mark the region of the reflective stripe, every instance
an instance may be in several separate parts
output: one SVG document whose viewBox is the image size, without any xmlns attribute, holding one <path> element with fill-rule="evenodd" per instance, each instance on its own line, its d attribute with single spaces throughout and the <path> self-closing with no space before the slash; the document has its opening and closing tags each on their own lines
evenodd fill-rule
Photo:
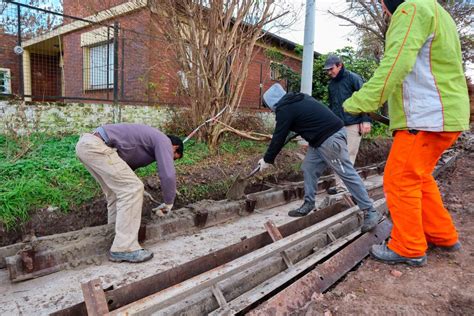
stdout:
<svg viewBox="0 0 474 316">
<path fill-rule="evenodd" d="M 415 129 L 429 131 L 443 131 L 443 108 L 437 88 L 435 79 L 431 71 L 430 62 L 430 56 L 431 44 L 434 38 L 434 34 L 431 34 L 423 46 L 418 55 L 413 69 L 403 82 L 403 105 L 406 117 L 407 129 Z"/>
</svg>

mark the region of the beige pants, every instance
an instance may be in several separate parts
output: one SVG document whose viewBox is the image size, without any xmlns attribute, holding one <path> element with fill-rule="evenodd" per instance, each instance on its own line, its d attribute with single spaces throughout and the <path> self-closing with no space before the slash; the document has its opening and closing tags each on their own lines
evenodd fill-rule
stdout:
<svg viewBox="0 0 474 316">
<path fill-rule="evenodd" d="M 345 126 L 346 131 L 347 135 L 347 141 L 348 149 L 350 160 L 352 163 L 354 165 L 359 149 L 362 136 L 359 133 L 359 124 L 353 124 L 355 125 L 351 125 Z M 336 186 L 342 187 L 346 186 L 343 184 L 341 179 L 336 175 L 335 174 Z"/>
<path fill-rule="evenodd" d="M 142 248 L 138 242 L 138 233 L 140 225 L 144 190 L 144 185 L 134 172 L 118 155 L 116 149 L 109 147 L 99 138 L 91 134 L 83 134 L 76 146 L 76 152 L 77 156 L 91 174 L 99 183 L 106 197 L 108 213 L 108 223 L 115 223 L 115 237 L 110 250 L 113 252 L 128 252 L 137 250 Z"/>
</svg>

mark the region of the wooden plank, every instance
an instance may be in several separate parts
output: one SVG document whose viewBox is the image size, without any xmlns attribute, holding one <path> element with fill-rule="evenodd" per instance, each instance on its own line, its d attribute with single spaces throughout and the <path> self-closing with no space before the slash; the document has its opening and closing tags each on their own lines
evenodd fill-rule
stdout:
<svg viewBox="0 0 474 316">
<path fill-rule="evenodd" d="M 90 316 L 100 316 L 109 314 L 106 298 L 99 279 L 94 279 L 86 283 L 82 283 L 81 286 L 87 310 L 87 314 Z"/>
<path fill-rule="evenodd" d="M 271 298 L 263 303 L 253 310 L 249 311 L 246 315 L 255 316 L 259 316 L 274 315 L 274 311 L 277 310 L 279 315 L 288 315 L 301 308 L 309 302 L 314 293 L 321 293 L 325 291 L 347 273 L 369 254 L 369 250 L 372 245 L 383 241 L 389 236 L 391 228 L 391 224 L 387 219 L 377 225 L 375 230 L 366 233 L 323 263 L 317 266 L 311 271 Z"/>
<path fill-rule="evenodd" d="M 114 310 L 129 304 L 170 287 L 236 259 L 272 243 L 270 236 L 264 232 L 204 256 L 185 263 L 176 267 L 146 278 L 106 292 L 106 297 L 109 304 L 109 309 Z M 279 227 L 279 230 L 285 237 L 313 225 L 340 212 L 347 207 L 342 204 L 335 204 L 317 212 L 313 212 L 304 217 L 298 218 Z M 79 303 L 51 314 L 57 316 L 87 315 L 84 302 Z"/>
<path fill-rule="evenodd" d="M 265 282 L 262 285 L 258 286 L 229 302 L 226 308 L 220 308 L 209 314 L 215 316 L 230 312 L 231 314 L 235 314 L 245 309 L 261 299 L 270 293 L 304 272 L 322 259 L 329 255 L 361 234 L 361 230 L 359 229 L 345 237 L 341 238 L 335 242 L 330 244 L 321 250 L 307 257 L 296 264 L 293 269 L 286 270 L 276 275 Z"/>
<path fill-rule="evenodd" d="M 282 235 L 276 226 L 273 221 L 269 220 L 264 225 L 264 226 L 274 242 L 282 239 L 283 237 Z M 292 267 L 293 263 L 287 254 L 286 251 L 282 251 L 280 254 L 282 257 L 287 267 Z"/>
<path fill-rule="evenodd" d="M 211 289 L 218 303 L 221 308 L 225 308 L 227 304 L 227 302 L 223 294 L 218 285 L 219 284 L 214 284 Z"/>
<path fill-rule="evenodd" d="M 350 194 L 349 193 L 345 193 L 343 196 L 344 201 L 350 206 L 348 207 L 352 207 L 356 206 L 356 205 L 350 196 Z"/>
<path fill-rule="evenodd" d="M 245 270 L 257 262 L 270 257 L 297 244 L 337 223 L 346 219 L 359 212 L 358 207 L 354 207 L 337 214 L 332 217 L 301 231 L 258 250 L 212 270 L 187 280 L 182 283 L 149 296 L 111 312 L 111 315 L 118 315 L 149 314 L 157 311 L 162 308 L 178 302 L 189 295 L 210 287 L 215 284 L 229 277 Z M 377 200 L 376 204 L 381 202 Z"/>
</svg>

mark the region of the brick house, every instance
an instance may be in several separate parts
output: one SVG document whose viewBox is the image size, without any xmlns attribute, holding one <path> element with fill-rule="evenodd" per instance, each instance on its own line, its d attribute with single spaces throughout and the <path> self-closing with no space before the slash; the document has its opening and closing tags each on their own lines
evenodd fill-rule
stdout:
<svg viewBox="0 0 474 316">
<path fill-rule="evenodd" d="M 69 18 L 65 18 L 63 25 L 46 34 L 33 38 L 23 43 L 24 52 L 23 59 L 25 78 L 24 83 L 26 95 L 32 95 L 34 100 L 45 100 L 60 96 L 65 100 L 86 100 L 95 101 L 113 100 L 113 90 L 114 74 L 113 69 L 114 49 L 117 49 L 118 61 L 118 100 L 124 102 L 144 102 L 177 105 L 186 103 L 178 91 L 180 78 L 178 68 L 171 62 L 173 52 L 169 50 L 163 36 L 153 29 L 151 21 L 154 17 L 146 7 L 147 0 L 128 1 L 124 0 L 110 0 L 106 1 L 90 0 L 63 0 L 64 14 L 97 22 L 93 24 L 78 20 L 73 21 Z M 276 81 L 276 75 L 270 68 L 271 61 L 265 56 L 265 50 L 270 47 L 276 47 L 284 57 L 282 63 L 301 73 L 301 58 L 293 51 L 296 44 L 269 33 L 255 47 L 255 56 L 250 65 L 241 105 L 248 108 L 259 108 L 261 104 L 261 95 L 264 90 Z M 115 42 L 113 28 L 107 27 L 115 22 L 120 25 L 120 31 Z M 92 16 L 88 15 L 93 7 L 96 13 Z M 114 47 L 114 42 L 118 43 L 118 47 Z"/>
<path fill-rule="evenodd" d="M 14 48 L 17 43 L 17 37 L 6 33 L 0 28 L 0 95 L 19 94 L 19 71 L 20 67 L 19 56 L 14 53 Z"/>
</svg>

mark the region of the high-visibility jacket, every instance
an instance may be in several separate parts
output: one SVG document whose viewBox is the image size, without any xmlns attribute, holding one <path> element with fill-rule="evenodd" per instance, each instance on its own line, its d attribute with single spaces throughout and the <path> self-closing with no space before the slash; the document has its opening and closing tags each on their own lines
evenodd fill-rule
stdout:
<svg viewBox="0 0 474 316">
<path fill-rule="evenodd" d="M 449 14 L 440 6 L 436 0 L 407 0 L 397 8 L 392 17 L 386 37 L 385 55 L 374 75 L 364 86 L 343 104 L 344 110 L 350 113 L 374 112 L 388 99 L 390 122 L 390 130 L 411 129 L 427 131 L 460 131 L 469 129 L 469 100 L 462 62 L 460 42 L 455 23 Z"/>
</svg>

